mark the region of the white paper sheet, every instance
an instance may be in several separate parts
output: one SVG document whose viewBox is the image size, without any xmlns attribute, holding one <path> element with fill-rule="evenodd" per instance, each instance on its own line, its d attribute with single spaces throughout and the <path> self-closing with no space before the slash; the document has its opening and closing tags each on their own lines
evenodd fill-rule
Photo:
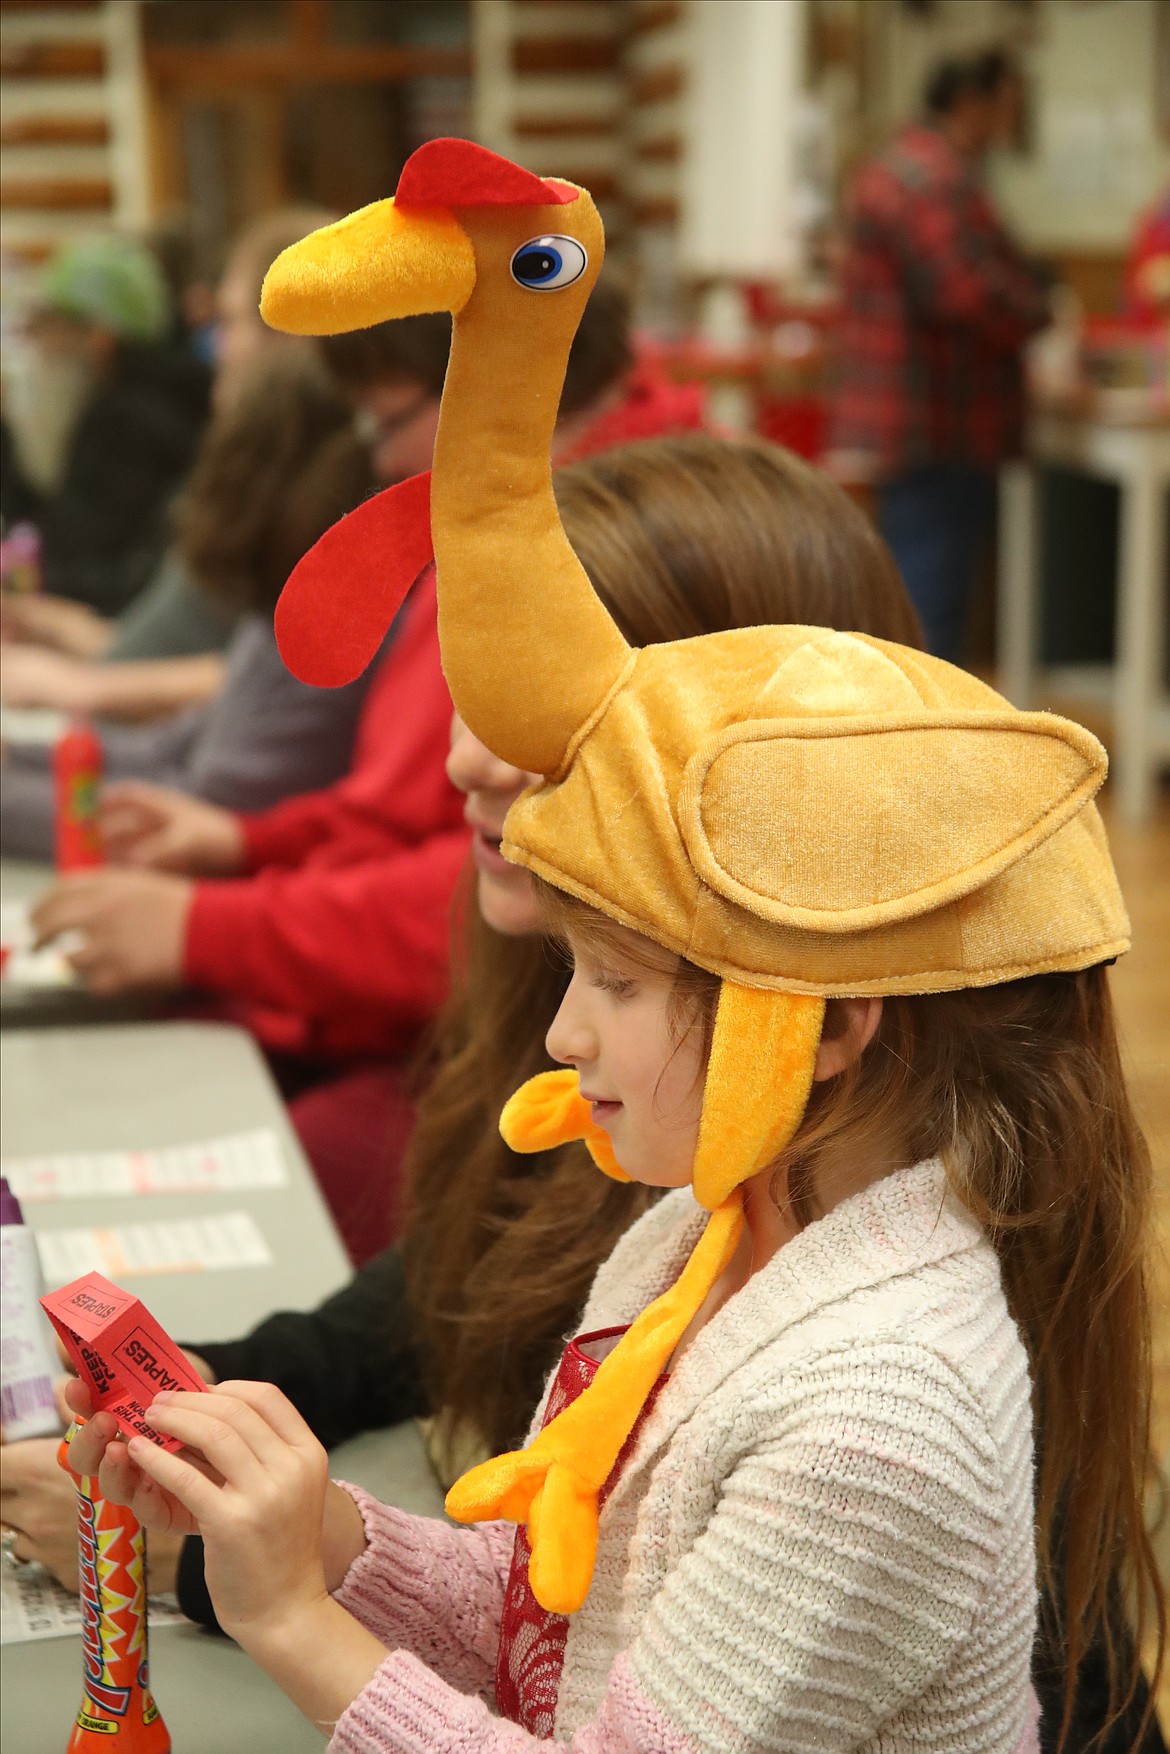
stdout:
<svg viewBox="0 0 1170 1754">
<path fill-rule="evenodd" d="M 0 941 L 4 954 L 0 977 L 7 986 L 26 988 L 53 988 L 76 985 L 77 977 L 66 956 L 83 942 L 81 934 L 73 932 L 63 934 L 51 944 L 38 951 L 32 948 L 33 938 L 28 903 L 5 901 L 0 904 Z"/>
<path fill-rule="evenodd" d="M 0 1644 L 4 1645 L 61 1636 L 78 1635 L 80 1631 L 79 1599 L 67 1592 L 39 1565 L 15 1566 L 5 1560 L 0 1565 Z M 163 1596 L 150 1599 L 150 1629 L 185 1621 L 172 1596 Z M 79 1661 L 78 1672 L 78 1697 L 80 1702 L 81 1673 Z"/>
<path fill-rule="evenodd" d="M 147 1222 L 97 1228 L 37 1228 L 37 1244 L 46 1281 L 52 1289 L 95 1269 L 116 1281 L 129 1276 L 177 1272 L 225 1269 L 266 1265 L 273 1260 L 270 1249 L 250 1213 L 240 1211 L 195 1219 Z"/>
<path fill-rule="evenodd" d="M 33 744 L 47 747 L 52 745 L 69 726 L 68 714 L 47 708 L 16 708 L 3 705 L 0 709 L 0 741 L 7 744 Z"/>
<path fill-rule="evenodd" d="M 127 1151 L 83 1152 L 4 1160 L 2 1170 L 16 1196 L 25 1204 L 78 1198 L 159 1193 L 215 1192 L 282 1187 L 288 1182 L 287 1166 L 275 1133 L 269 1128 L 260 1128 L 207 1141 L 179 1146 Z"/>
</svg>

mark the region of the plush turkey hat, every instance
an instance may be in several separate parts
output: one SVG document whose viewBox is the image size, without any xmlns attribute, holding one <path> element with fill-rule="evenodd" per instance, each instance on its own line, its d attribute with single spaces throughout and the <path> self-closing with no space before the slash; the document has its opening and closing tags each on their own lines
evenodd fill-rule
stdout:
<svg viewBox="0 0 1170 1754">
<path fill-rule="evenodd" d="M 1128 924 L 1093 798 L 1106 773 L 1105 751 L 1086 730 L 1052 714 L 1018 712 L 986 684 L 941 660 L 868 636 L 791 626 L 734 630 L 621 654 L 597 707 L 583 724 L 563 723 L 564 753 L 558 772 L 515 804 L 505 823 L 506 855 L 706 969 L 745 984 L 827 995 L 933 992 L 1085 967 L 1128 948 Z M 585 632 L 562 599 L 549 630 L 580 653 Z"/>
<path fill-rule="evenodd" d="M 581 1398 L 547 1425 L 529 1447 L 474 1469 L 453 1488 L 447 1508 L 463 1521 L 499 1514 L 529 1523 L 532 1589 L 547 1609 L 579 1607 L 593 1571 L 599 1493 L 654 1381 L 739 1240 L 742 1183 L 785 1150 L 807 1103 L 826 996 L 935 992 L 1087 967 L 1128 948 L 1128 925 L 1093 798 L 1106 773 L 1105 751 L 1087 731 L 1055 715 L 1021 712 L 964 670 L 886 641 L 805 626 L 747 628 L 634 650 L 626 643 L 570 547 L 557 516 L 548 453 L 570 343 L 603 254 L 601 223 L 585 190 L 538 178 L 467 142 L 435 141 L 412 156 L 395 196 L 293 246 L 271 269 L 261 309 L 271 323 L 303 332 L 332 332 L 414 312 L 451 309 L 455 326 L 432 475 L 390 490 L 330 531 L 292 575 L 278 614 L 278 635 L 289 666 L 310 681 L 346 681 L 374 651 L 401 596 L 433 550 L 437 563 L 443 664 L 458 713 L 484 744 L 509 763 L 545 776 L 507 814 L 503 850 L 514 861 L 722 978 L 693 1174 L 694 1194 L 714 1215 L 678 1283 L 640 1315 Z M 624 1175 L 571 1073 L 535 1078 L 508 1103 L 501 1125 L 514 1149 L 539 1150 L 581 1137 L 607 1174 Z"/>
</svg>

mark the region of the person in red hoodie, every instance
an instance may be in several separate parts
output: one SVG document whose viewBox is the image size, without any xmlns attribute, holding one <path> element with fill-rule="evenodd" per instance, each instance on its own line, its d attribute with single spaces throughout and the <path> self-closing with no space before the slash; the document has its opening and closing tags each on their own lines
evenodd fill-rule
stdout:
<svg viewBox="0 0 1170 1754">
<path fill-rule="evenodd" d="M 42 943 L 69 929 L 83 936 L 71 960 L 95 994 L 194 989 L 210 998 L 209 1014 L 246 1024 L 265 1048 L 289 1097 L 294 1123 L 356 1262 L 389 1241 L 389 1190 L 413 1117 L 402 1067 L 443 998 L 447 971 L 450 903 L 469 841 L 460 799 L 444 774 L 451 710 L 440 667 L 433 572 L 427 571 L 412 589 L 362 711 L 351 770 L 336 784 L 247 817 L 161 788 L 131 784 L 109 788 L 103 802 L 103 830 L 114 867 L 61 879 L 39 902 L 32 917 Z M 381 479 L 398 480 L 429 467 L 449 337 L 448 318 L 420 316 L 323 342 L 329 363 L 356 400 Z M 633 360 L 625 298 L 604 286 L 591 297 L 570 361 L 559 436 L 573 460 L 629 439 L 699 427 L 704 413 L 693 388 L 672 385 Z"/>
</svg>

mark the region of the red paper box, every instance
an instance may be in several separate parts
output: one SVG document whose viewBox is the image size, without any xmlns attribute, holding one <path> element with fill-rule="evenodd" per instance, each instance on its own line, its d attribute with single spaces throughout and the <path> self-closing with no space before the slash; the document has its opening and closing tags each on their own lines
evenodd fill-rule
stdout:
<svg viewBox="0 0 1170 1754">
<path fill-rule="evenodd" d="M 183 1447 L 180 1441 L 156 1431 L 145 1419 L 145 1410 L 156 1394 L 164 1390 L 206 1391 L 207 1387 L 198 1373 L 137 1297 L 117 1287 L 97 1272 L 88 1273 L 40 1300 L 81 1380 L 91 1386 L 96 1410 L 112 1412 L 125 1432 L 139 1434 L 172 1452 Z"/>
</svg>

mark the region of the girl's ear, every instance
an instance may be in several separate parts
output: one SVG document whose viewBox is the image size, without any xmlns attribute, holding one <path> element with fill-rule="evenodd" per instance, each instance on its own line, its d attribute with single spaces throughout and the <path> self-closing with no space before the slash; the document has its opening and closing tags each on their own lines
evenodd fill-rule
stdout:
<svg viewBox="0 0 1170 1754">
<path fill-rule="evenodd" d="M 813 1070 L 813 1082 L 826 1081 L 842 1072 L 859 1058 L 874 1037 L 881 1020 L 883 1001 L 879 996 L 832 998 L 826 1004 L 825 1022 Z"/>
</svg>

